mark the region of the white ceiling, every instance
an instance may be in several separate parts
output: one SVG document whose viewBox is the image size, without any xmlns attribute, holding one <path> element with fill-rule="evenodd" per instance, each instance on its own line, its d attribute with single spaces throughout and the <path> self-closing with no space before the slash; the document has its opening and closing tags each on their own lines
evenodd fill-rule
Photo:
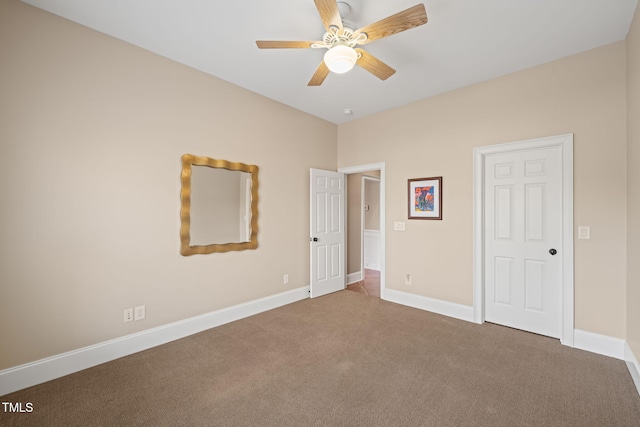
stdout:
<svg viewBox="0 0 640 427">
<path fill-rule="evenodd" d="M 344 75 L 330 74 L 321 87 L 308 87 L 307 83 L 322 59 L 325 49 L 258 49 L 254 40 L 321 40 L 325 30 L 312 0 L 22 0 L 30 4 L 215 76 L 303 111 L 337 124 L 523 69 L 606 44 L 625 39 L 638 0 L 423 0 L 429 19 L 428 24 L 365 45 L 366 50 L 398 71 L 383 82 L 359 67 Z M 372 23 L 417 4 L 421 0 L 346 0 L 354 8 L 349 19 L 359 27 Z M 353 110 L 352 116 L 344 113 L 346 108 Z"/>
</svg>

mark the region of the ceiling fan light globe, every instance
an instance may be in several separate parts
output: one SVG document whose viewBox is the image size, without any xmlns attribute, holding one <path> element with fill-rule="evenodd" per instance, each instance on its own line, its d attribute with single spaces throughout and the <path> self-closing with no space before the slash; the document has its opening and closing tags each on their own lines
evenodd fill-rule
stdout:
<svg viewBox="0 0 640 427">
<path fill-rule="evenodd" d="M 347 72 L 353 68 L 358 58 L 357 52 L 351 47 L 343 45 L 339 45 L 333 47 L 326 52 L 324 56 L 324 61 L 330 71 L 340 74 Z"/>
</svg>

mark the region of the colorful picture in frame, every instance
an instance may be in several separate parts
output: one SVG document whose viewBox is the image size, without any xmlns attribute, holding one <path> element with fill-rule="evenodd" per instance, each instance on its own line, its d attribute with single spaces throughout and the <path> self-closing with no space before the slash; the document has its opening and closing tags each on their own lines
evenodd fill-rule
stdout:
<svg viewBox="0 0 640 427">
<path fill-rule="evenodd" d="M 442 220 L 442 177 L 433 177 L 429 178 L 408 179 L 408 219 L 421 219 Z"/>
</svg>

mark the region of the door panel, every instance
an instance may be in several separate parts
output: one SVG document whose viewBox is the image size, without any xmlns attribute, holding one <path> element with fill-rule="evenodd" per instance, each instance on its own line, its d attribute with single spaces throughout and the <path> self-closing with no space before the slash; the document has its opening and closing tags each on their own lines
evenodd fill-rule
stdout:
<svg viewBox="0 0 640 427">
<path fill-rule="evenodd" d="M 525 309 L 530 310 L 536 310 L 542 312 L 544 307 L 544 271 L 545 263 L 533 260 L 525 260 Z"/>
<path fill-rule="evenodd" d="M 512 305 L 512 300 L 511 296 L 512 292 L 513 272 L 513 258 L 503 257 L 495 257 L 495 289 L 494 300 L 495 304 L 499 304 L 511 307 Z"/>
<path fill-rule="evenodd" d="M 525 231 L 526 235 L 525 237 L 527 241 L 544 241 L 544 224 L 546 217 L 545 207 L 544 203 L 546 199 L 545 194 L 545 184 L 525 184 L 525 199 L 526 207 L 525 218 L 526 224 Z"/>
<path fill-rule="evenodd" d="M 495 201 L 496 201 L 495 214 L 496 227 L 495 228 L 495 239 L 508 241 L 511 240 L 512 234 L 513 201 L 512 192 L 512 186 L 496 186 L 495 189 L 496 194 Z"/>
</svg>

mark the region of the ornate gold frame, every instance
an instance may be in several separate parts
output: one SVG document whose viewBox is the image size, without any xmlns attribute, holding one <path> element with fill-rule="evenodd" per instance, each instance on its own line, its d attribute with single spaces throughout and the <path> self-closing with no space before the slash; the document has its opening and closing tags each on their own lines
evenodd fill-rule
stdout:
<svg viewBox="0 0 640 427">
<path fill-rule="evenodd" d="M 188 154 L 184 154 L 181 158 L 182 162 L 181 183 L 181 208 L 180 215 L 181 223 L 180 232 L 181 244 L 180 253 L 184 256 L 199 254 L 206 254 L 219 252 L 238 251 L 257 248 L 258 218 L 258 166 L 216 159 Z M 246 242 L 190 246 L 190 219 L 191 197 L 191 180 L 192 166 L 208 166 L 214 168 L 222 168 L 234 171 L 246 172 L 251 174 L 251 229 L 250 240 Z"/>
</svg>

